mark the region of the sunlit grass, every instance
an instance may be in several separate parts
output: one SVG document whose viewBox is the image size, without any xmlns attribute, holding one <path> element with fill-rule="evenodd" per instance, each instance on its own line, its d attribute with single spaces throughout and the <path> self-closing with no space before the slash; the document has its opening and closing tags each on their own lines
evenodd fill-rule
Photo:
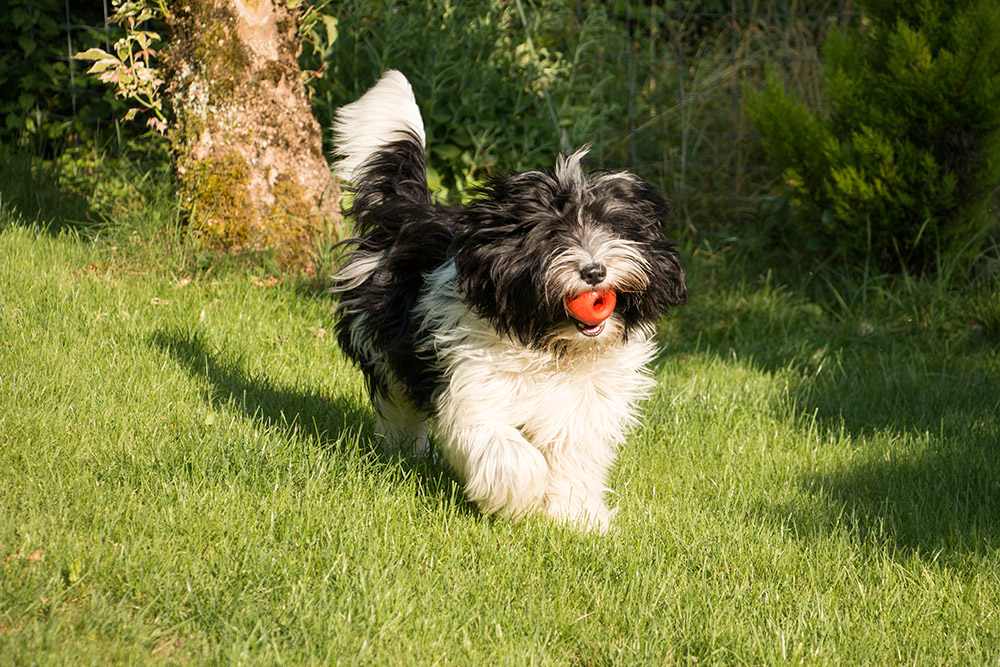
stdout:
<svg viewBox="0 0 1000 667">
<path fill-rule="evenodd" d="M 0 244 L 0 663 L 189 662 L 429 664 L 664 664 L 684 662 L 994 663 L 1000 656 L 1000 468 L 1000 365 L 993 342 L 962 311 L 966 296 L 938 285 L 914 304 L 914 285 L 871 291 L 865 301 L 817 301 L 708 252 L 686 252 L 692 300 L 664 321 L 657 393 L 647 406 L 645 423 L 625 445 L 611 483 L 619 510 L 617 530 L 608 537 L 583 536 L 534 516 L 519 524 L 485 518 L 466 502 L 449 472 L 433 463 L 377 454 L 371 443 L 371 418 L 359 374 L 343 360 L 331 336 L 331 303 L 286 278 L 277 281 L 256 271 L 205 271 L 187 256 L 158 258 L 144 238 L 103 243 L 30 226 L 4 209 Z"/>
</svg>

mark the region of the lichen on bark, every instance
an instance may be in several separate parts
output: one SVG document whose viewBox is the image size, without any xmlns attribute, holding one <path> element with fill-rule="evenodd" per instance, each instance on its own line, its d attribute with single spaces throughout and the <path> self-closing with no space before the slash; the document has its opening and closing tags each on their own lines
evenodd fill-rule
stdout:
<svg viewBox="0 0 1000 667">
<path fill-rule="evenodd" d="M 339 227 L 338 193 L 322 151 L 320 129 L 310 109 L 297 60 L 299 45 L 296 15 L 283 4 L 267 0 L 172 0 L 169 5 L 167 46 L 162 55 L 168 105 L 174 116 L 169 138 L 183 197 L 194 230 L 208 246 L 226 250 L 273 248 L 290 263 L 304 262 L 313 233 L 331 220 Z"/>
</svg>

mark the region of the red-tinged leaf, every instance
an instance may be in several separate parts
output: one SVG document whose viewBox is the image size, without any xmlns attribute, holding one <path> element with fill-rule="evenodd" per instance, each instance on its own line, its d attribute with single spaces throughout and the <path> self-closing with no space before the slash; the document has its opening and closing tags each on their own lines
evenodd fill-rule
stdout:
<svg viewBox="0 0 1000 667">
<path fill-rule="evenodd" d="M 162 135 L 164 134 L 167 127 L 167 123 L 161 119 L 154 117 L 150 117 L 147 121 L 147 125 L 155 130 Z"/>
</svg>

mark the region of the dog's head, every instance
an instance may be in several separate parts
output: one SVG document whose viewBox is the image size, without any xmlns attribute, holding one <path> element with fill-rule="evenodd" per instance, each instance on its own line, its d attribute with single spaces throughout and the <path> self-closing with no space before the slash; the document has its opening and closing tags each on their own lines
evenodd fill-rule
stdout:
<svg viewBox="0 0 1000 667">
<path fill-rule="evenodd" d="M 490 181 L 468 210 L 457 228 L 455 254 L 459 285 L 473 309 L 500 331 L 536 348 L 556 344 L 585 348 L 618 343 L 639 332 L 649 333 L 660 313 L 687 300 L 685 275 L 674 246 L 664 235 L 663 224 L 670 207 L 649 183 L 625 171 L 590 176 L 583 173 L 579 164 L 585 150 L 559 161 L 554 175 L 530 171 Z"/>
</svg>

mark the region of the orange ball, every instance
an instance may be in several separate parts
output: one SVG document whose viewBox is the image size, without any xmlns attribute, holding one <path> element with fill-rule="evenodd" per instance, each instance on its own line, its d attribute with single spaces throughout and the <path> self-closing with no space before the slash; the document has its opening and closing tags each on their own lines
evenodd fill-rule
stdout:
<svg viewBox="0 0 1000 667">
<path fill-rule="evenodd" d="M 586 325 L 596 325 L 606 320 L 613 313 L 616 303 L 616 294 L 613 289 L 602 291 L 591 291 L 583 293 L 573 298 L 565 299 L 565 307 L 570 316 Z"/>
</svg>

